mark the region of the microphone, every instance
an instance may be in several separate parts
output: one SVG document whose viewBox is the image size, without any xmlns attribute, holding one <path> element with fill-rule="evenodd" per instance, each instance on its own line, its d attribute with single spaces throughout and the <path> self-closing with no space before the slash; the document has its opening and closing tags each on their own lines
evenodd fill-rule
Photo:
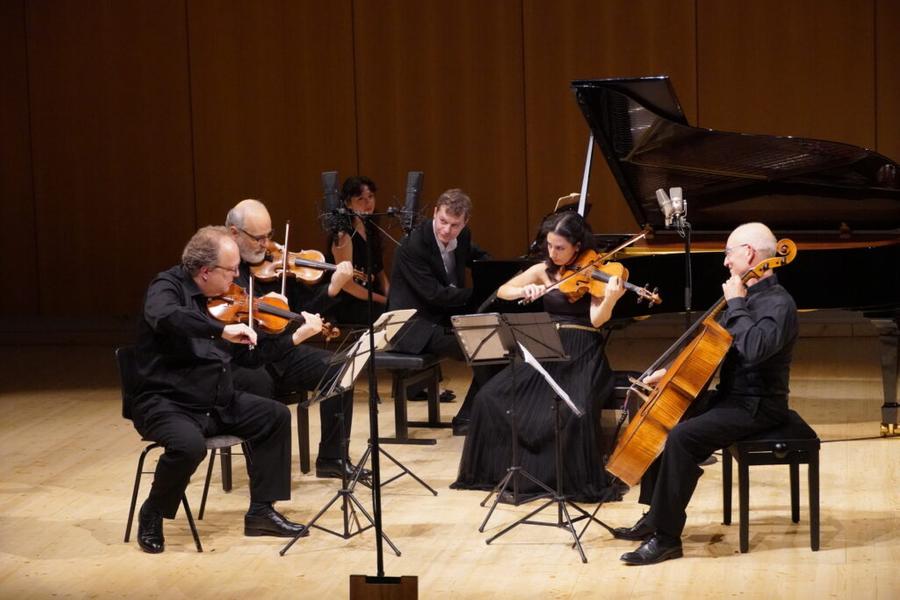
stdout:
<svg viewBox="0 0 900 600">
<path fill-rule="evenodd" d="M 419 201 L 423 185 L 424 175 L 423 171 L 410 171 L 407 176 L 407 180 L 405 201 L 400 221 L 404 233 L 409 234 L 415 224 L 416 216 L 418 215 Z"/>
<path fill-rule="evenodd" d="M 347 216 L 347 212 L 341 202 L 338 190 L 338 171 L 327 171 L 321 173 L 321 181 L 323 192 L 323 203 L 322 226 L 325 231 L 329 233 L 333 233 L 349 227 L 349 220 Z"/>
<path fill-rule="evenodd" d="M 683 199 L 683 193 L 681 187 L 674 187 L 669 190 L 670 192 L 673 212 L 676 217 L 684 217 L 686 207 Z"/>
<path fill-rule="evenodd" d="M 667 194 L 664 189 L 661 188 L 656 190 L 656 194 L 657 200 L 665 218 L 665 224 L 667 228 L 671 226 L 674 214 L 675 213 L 672 199 Z M 672 188 L 674 193 L 674 189 L 678 189 L 680 194 L 681 188 Z"/>
</svg>

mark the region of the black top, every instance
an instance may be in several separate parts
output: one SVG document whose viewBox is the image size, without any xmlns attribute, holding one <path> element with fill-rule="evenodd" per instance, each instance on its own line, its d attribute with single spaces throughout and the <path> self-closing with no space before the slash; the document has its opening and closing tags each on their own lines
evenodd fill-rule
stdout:
<svg viewBox="0 0 900 600">
<path fill-rule="evenodd" d="M 571 322 L 591 326 L 590 315 L 591 298 L 590 294 L 586 294 L 581 298 L 575 302 L 570 302 L 567 296 L 557 289 L 551 289 L 543 298 L 543 309 L 555 317 L 557 321 Z"/>
<path fill-rule="evenodd" d="M 179 265 L 157 275 L 150 285 L 145 298 L 143 316 L 139 328 L 136 357 L 139 380 L 133 414 L 136 425 L 147 422 L 154 414 L 175 410 L 196 413 L 199 417 L 215 409 L 224 422 L 228 422 L 227 412 L 221 410 L 228 406 L 235 393 L 230 363 L 235 362 L 243 366 L 256 367 L 282 357 L 293 345 L 290 335 L 260 337 L 258 346 L 252 351 L 245 345 L 231 343 L 221 338 L 225 325 L 209 316 L 206 309 L 207 299 L 188 273 Z"/>
<path fill-rule="evenodd" d="M 367 239 L 363 238 L 355 228 L 350 230 L 343 230 L 350 238 L 352 245 L 352 256 L 351 261 L 355 269 L 361 271 L 366 272 L 367 260 Z M 367 236 L 370 236 L 372 241 L 372 275 L 376 275 L 384 270 L 382 242 L 381 233 L 373 227 L 368 227 Z M 331 246 L 335 238 L 333 237 L 326 255 L 326 261 L 336 263 L 334 256 L 331 250 Z"/>
<path fill-rule="evenodd" d="M 719 391 L 745 400 L 748 407 L 755 413 L 756 407 L 762 398 L 773 399 L 786 410 L 789 387 L 790 364 L 799 329 L 796 306 L 792 297 L 778 282 L 776 275 L 772 274 L 749 287 L 746 298 L 737 297 L 730 300 L 720 322 L 734 338 L 721 368 Z"/>
</svg>

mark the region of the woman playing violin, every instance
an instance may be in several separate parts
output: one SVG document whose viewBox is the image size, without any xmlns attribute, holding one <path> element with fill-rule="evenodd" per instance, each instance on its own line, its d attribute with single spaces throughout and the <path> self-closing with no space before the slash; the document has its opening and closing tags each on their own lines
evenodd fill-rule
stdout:
<svg viewBox="0 0 900 600">
<path fill-rule="evenodd" d="M 381 237 L 375 227 L 367 227 L 359 217 L 352 216 L 336 231 L 330 235 L 329 244 L 331 255 L 330 259 L 336 262 L 351 261 L 354 268 L 362 271 L 366 271 L 366 257 L 368 238 L 372 235 L 372 272 L 367 283 L 348 282 L 343 288 L 339 301 L 330 315 L 339 323 L 368 323 L 367 287 L 372 286 L 375 318 L 383 312 L 386 304 L 389 287 L 389 280 L 384 270 Z M 377 187 L 374 181 L 365 176 L 349 177 L 342 186 L 341 197 L 344 206 L 355 213 L 372 214 L 375 208 Z"/>
<path fill-rule="evenodd" d="M 544 221 L 541 232 L 546 234 L 545 259 L 501 286 L 497 296 L 507 299 L 543 300 L 544 308 L 558 324 L 560 336 L 570 361 L 545 363 L 544 367 L 586 414 L 580 420 L 564 408 L 561 412 L 565 493 L 585 503 L 620 498 L 621 490 L 613 486 L 604 468 L 599 412 L 612 392 L 613 378 L 604 353 L 605 336 L 598 328 L 608 320 L 616 303 L 625 291 L 621 280 L 613 275 L 600 296 L 585 293 L 574 302 L 555 286 L 566 268 L 577 263 L 580 254 L 590 249 L 592 237 L 589 227 L 581 216 L 573 211 L 551 215 Z M 522 467 L 550 487 L 554 487 L 556 479 L 554 452 L 553 392 L 535 369 L 516 367 L 515 382 L 508 366 L 485 385 L 475 399 L 471 423 L 461 459 L 458 478 L 452 487 L 466 489 L 492 489 L 504 476 L 508 467 L 511 429 L 507 410 L 515 403 Z M 526 494 L 540 489 L 523 479 L 521 488 Z"/>
</svg>

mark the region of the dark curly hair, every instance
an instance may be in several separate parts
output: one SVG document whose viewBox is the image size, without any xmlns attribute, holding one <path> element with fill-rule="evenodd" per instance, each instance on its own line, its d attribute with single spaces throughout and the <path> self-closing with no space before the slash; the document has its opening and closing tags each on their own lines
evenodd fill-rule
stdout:
<svg viewBox="0 0 900 600">
<path fill-rule="evenodd" d="M 574 211 L 568 210 L 552 214 L 543 221 L 538 238 L 542 241 L 541 256 L 547 266 L 547 274 L 555 274 L 560 271 L 562 267 L 553 263 L 549 256 L 546 243 L 547 235 L 551 232 L 562 237 L 572 244 L 580 246 L 580 252 L 594 248 L 593 234 L 589 225 L 580 214 Z"/>
<path fill-rule="evenodd" d="M 368 188 L 373 194 L 377 192 L 377 186 L 373 180 L 365 176 L 354 176 L 346 179 L 343 184 L 340 197 L 343 204 L 347 206 L 351 198 L 362 194 L 364 186 Z"/>
</svg>

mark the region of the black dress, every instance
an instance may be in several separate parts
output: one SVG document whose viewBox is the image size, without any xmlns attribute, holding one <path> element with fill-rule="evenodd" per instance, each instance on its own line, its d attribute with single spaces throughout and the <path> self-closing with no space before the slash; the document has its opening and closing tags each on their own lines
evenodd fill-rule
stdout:
<svg viewBox="0 0 900 600">
<path fill-rule="evenodd" d="M 356 298 L 343 290 L 339 295 L 335 304 L 327 313 L 330 319 L 339 324 L 368 324 L 368 300 Z M 365 272 L 367 263 L 367 241 L 355 229 L 351 231 L 345 231 L 351 240 L 352 246 L 352 262 L 354 269 Z M 384 270 L 380 232 L 375 232 L 372 247 L 372 272 L 376 287 L 373 288 L 373 292 L 384 292 L 378 286 L 378 281 L 375 276 Z M 384 304 L 373 302 L 373 319 L 377 319 L 385 310 Z M 330 251 L 326 258 L 328 262 L 334 262 L 334 258 Z M 366 282 L 356 281 L 366 289 L 370 284 Z M 368 233 L 372 236 L 372 227 Z"/>
<path fill-rule="evenodd" d="M 620 499 L 626 488 L 606 473 L 604 467 L 607 449 L 603 448 L 600 426 L 600 410 L 612 393 L 613 377 L 604 353 L 605 336 L 589 324 L 590 296 L 571 304 L 561 292 L 553 290 L 544 297 L 544 308 L 560 325 L 559 331 L 563 346 L 571 360 L 544 363 L 545 369 L 570 396 L 573 402 L 586 413 L 579 419 L 561 403 L 561 426 L 563 455 L 564 493 L 576 501 L 596 502 Z M 528 365 L 516 364 L 514 380 L 511 367 L 507 367 L 485 384 L 475 398 L 471 420 L 460 463 L 458 478 L 451 488 L 490 490 L 504 477 L 511 460 L 511 421 L 507 412 L 514 400 L 519 436 L 519 457 L 523 468 L 551 488 L 556 488 L 555 431 L 553 414 L 554 394 L 541 375 Z M 542 491 L 526 478 L 520 478 L 520 490 L 526 494 Z"/>
</svg>

